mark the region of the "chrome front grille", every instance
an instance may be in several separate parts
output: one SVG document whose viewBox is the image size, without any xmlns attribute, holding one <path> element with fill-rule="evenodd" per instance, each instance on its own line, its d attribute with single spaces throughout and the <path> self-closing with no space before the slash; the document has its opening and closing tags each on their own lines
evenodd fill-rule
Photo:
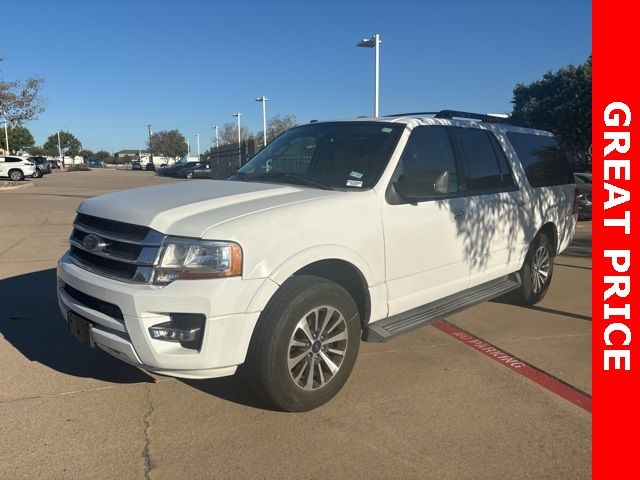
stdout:
<svg viewBox="0 0 640 480">
<path fill-rule="evenodd" d="M 77 265 L 88 270 L 101 275 L 125 281 L 140 283 L 151 283 L 153 274 L 153 268 L 159 260 L 160 252 L 165 236 L 158 232 L 147 227 L 95 217 L 83 214 L 78 214 L 74 222 L 74 226 L 70 239 L 70 256 Z M 88 235 L 92 235 L 91 240 L 99 239 L 100 247 L 85 241 Z"/>
</svg>

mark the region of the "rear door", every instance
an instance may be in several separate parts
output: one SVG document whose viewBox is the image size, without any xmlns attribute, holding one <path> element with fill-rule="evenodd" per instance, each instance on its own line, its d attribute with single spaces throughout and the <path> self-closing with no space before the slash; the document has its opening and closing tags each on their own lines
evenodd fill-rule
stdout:
<svg viewBox="0 0 640 480">
<path fill-rule="evenodd" d="M 466 229 L 463 233 L 468 259 L 469 287 L 477 285 L 505 275 L 517 269 L 519 258 L 516 247 L 520 242 L 521 231 L 518 227 L 520 222 L 519 218 L 525 206 L 524 198 L 518 188 L 506 156 L 494 134 L 487 130 L 469 127 L 453 127 L 453 132 L 464 172 L 467 196 L 465 200 Z"/>
</svg>

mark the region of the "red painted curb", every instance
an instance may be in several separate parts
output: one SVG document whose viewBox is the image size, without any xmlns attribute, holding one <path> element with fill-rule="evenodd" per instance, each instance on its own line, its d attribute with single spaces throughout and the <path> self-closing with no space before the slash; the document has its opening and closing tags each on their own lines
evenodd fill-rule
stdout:
<svg viewBox="0 0 640 480">
<path fill-rule="evenodd" d="M 581 408 L 590 413 L 592 412 L 592 398 L 587 394 L 551 375 L 504 351 L 484 340 L 456 326 L 442 320 L 434 323 L 434 327 L 447 334 L 506 367 Z"/>
</svg>

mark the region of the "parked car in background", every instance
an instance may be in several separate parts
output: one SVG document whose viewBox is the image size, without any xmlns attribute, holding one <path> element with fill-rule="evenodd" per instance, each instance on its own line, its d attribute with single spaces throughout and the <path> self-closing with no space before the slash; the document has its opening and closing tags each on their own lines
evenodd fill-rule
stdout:
<svg viewBox="0 0 640 480">
<path fill-rule="evenodd" d="M 0 156 L 0 177 L 7 177 L 14 181 L 22 181 L 26 177 L 32 177 L 36 169 L 36 165 L 26 157 L 8 156 Z"/>
<path fill-rule="evenodd" d="M 145 167 L 145 170 L 148 171 L 154 171 L 156 170 L 155 165 L 153 162 L 148 162 Z"/>
<path fill-rule="evenodd" d="M 580 220 L 585 219 L 592 219 L 592 175 L 589 173 L 574 173 L 574 177 L 576 184 L 576 200 L 578 204 L 579 211 L 578 212 L 578 217 Z"/>
<path fill-rule="evenodd" d="M 202 178 L 211 178 L 211 168 L 209 164 L 201 163 L 197 163 L 191 166 L 187 166 L 177 171 L 175 176 L 179 178 L 195 179 Z"/>
<path fill-rule="evenodd" d="M 345 384 L 356 361 L 361 340 L 382 342 L 492 298 L 502 297 L 516 304 L 532 305 L 543 299 L 551 284 L 555 257 L 571 243 L 576 227 L 575 182 L 568 161 L 551 133 L 511 124 L 507 119 L 472 113 L 444 111 L 432 116 L 417 114 L 311 123 L 292 128 L 273 140 L 227 181 L 182 182 L 117 192 L 85 200 L 78 207 L 67 253 L 58 261 L 57 292 L 61 312 L 72 334 L 79 340 L 140 368 L 166 375 L 196 379 L 230 376 L 243 364 L 252 388 L 277 408 L 289 411 L 311 410 L 329 401 Z M 393 379 L 379 377 L 380 389 L 393 388 Z"/>
<path fill-rule="evenodd" d="M 86 165 L 90 168 L 103 168 L 103 164 L 100 162 L 96 160 L 91 160 L 86 163 Z"/>
<path fill-rule="evenodd" d="M 60 169 L 61 167 L 61 163 L 59 159 L 49 159 L 48 161 L 51 169 Z"/>
<path fill-rule="evenodd" d="M 140 162 L 132 162 L 131 165 L 131 170 L 142 170 L 142 166 L 141 166 Z"/>
<path fill-rule="evenodd" d="M 41 156 L 34 156 L 27 159 L 35 164 L 36 168 L 33 174 L 32 178 L 40 178 L 47 174 L 51 174 L 51 167 L 49 161 L 45 157 Z"/>
<path fill-rule="evenodd" d="M 171 165 L 162 166 L 156 173 L 160 176 L 173 176 L 177 170 L 181 169 L 189 163 L 189 160 L 185 157 L 179 160 Z"/>
</svg>

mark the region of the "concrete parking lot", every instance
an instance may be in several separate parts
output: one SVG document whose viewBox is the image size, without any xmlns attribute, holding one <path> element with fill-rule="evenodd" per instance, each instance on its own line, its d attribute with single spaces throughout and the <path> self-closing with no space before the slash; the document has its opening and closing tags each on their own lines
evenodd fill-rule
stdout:
<svg viewBox="0 0 640 480">
<path fill-rule="evenodd" d="M 331 403 L 306 414 L 290 414 L 272 411 L 257 401 L 239 377 L 194 382 L 146 374 L 97 350 L 88 349 L 72 340 L 59 313 L 55 293 L 55 264 L 66 249 L 75 208 L 83 199 L 111 191 L 174 181 L 146 172 L 96 170 L 89 172 L 55 173 L 35 182 L 35 187 L 0 193 L 0 478 L 120 478 L 333 478 L 522 479 L 583 479 L 591 476 L 591 414 L 431 325 L 385 344 L 363 343 L 355 370 L 342 392 Z M 529 309 L 489 301 L 446 320 L 587 394 L 591 392 L 591 222 L 580 222 L 573 245 L 557 259 L 551 290 L 542 303 Z"/>
</svg>

